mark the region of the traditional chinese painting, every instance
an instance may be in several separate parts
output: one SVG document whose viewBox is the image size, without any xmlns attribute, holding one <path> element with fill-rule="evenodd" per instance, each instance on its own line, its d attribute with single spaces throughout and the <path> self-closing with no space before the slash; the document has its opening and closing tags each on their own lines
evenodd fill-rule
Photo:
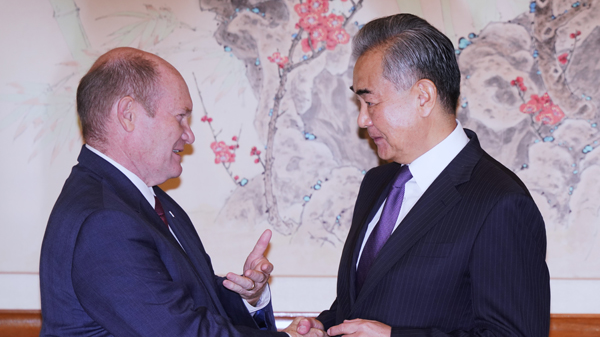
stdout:
<svg viewBox="0 0 600 337">
<path fill-rule="evenodd" d="M 545 219 L 548 237 L 548 262 L 553 278 L 600 278 L 600 183 L 599 120 L 600 76 L 600 1 L 529 0 L 427 0 L 125 0 L 28 0 L 4 13 L 2 43 L 12 53 L 3 53 L 0 110 L 2 158 L 10 158 L 12 165 L 3 166 L 2 175 L 20 183 L 6 181 L 6 189 L 15 190 L 10 211 L 3 209 L 9 223 L 24 223 L 20 229 L 0 237 L 2 257 L 17 249 L 23 252 L 21 259 L 1 260 L 0 271 L 36 273 L 41 239 L 49 211 L 82 143 L 74 106 L 77 82 L 99 55 L 116 46 L 131 46 L 153 52 L 173 64 L 185 78 L 194 102 L 192 126 L 197 141 L 184 151 L 183 176 L 162 185 L 189 213 L 219 273 L 237 270 L 263 229 L 274 231 L 269 257 L 275 263 L 275 278 L 289 276 L 335 277 L 343 243 L 350 227 L 354 202 L 365 172 L 380 163 L 365 133 L 355 125 L 359 107 L 349 87 L 352 83 L 351 37 L 372 18 L 406 11 L 423 16 L 453 40 L 462 74 L 462 95 L 456 115 L 463 125 L 477 132 L 485 150 L 518 174 L 531 191 Z M 35 213 L 24 206 L 35 202 Z"/>
</svg>

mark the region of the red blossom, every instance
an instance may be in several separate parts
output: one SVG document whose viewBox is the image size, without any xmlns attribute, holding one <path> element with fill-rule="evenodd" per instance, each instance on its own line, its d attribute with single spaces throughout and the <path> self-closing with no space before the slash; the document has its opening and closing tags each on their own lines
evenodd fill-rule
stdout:
<svg viewBox="0 0 600 337">
<path fill-rule="evenodd" d="M 348 43 L 350 39 L 350 35 L 342 28 L 339 28 L 329 32 L 327 42 L 327 48 L 329 49 L 333 49 L 338 44 L 344 44 Z"/>
<path fill-rule="evenodd" d="M 236 146 L 232 145 L 231 146 L 230 144 L 229 149 L 232 150 L 236 149 Z"/>
<path fill-rule="evenodd" d="M 230 147 L 224 142 L 222 141 L 218 141 L 220 142 L 214 141 L 216 142 L 212 142 L 210 146 L 213 151 L 215 154 L 215 164 L 231 162 L 235 162 L 235 154 L 229 151 Z"/>
<path fill-rule="evenodd" d="M 287 56 L 280 56 L 282 55 L 278 52 L 274 52 L 272 56 L 267 57 L 270 62 L 278 64 L 279 68 L 283 68 L 288 62 L 289 61 Z"/>
<path fill-rule="evenodd" d="M 548 124 L 553 125 L 561 121 L 565 116 L 565 115 L 561 108 L 553 103 L 548 93 L 546 93 L 540 97 L 536 95 L 531 95 L 530 100 L 526 103 L 521 105 L 520 111 L 526 113 L 531 114 L 539 112 L 540 113 L 535 116 L 535 120 L 544 124 Z"/>
<path fill-rule="evenodd" d="M 329 10 L 329 0 L 308 0 L 308 5 L 312 13 L 323 14 L 328 12 Z"/>
<path fill-rule="evenodd" d="M 202 122 L 206 122 L 208 119 L 208 118 L 205 114 L 201 119 Z"/>
<path fill-rule="evenodd" d="M 210 146 L 214 153 L 217 154 L 221 152 L 226 151 L 228 152 L 228 147 L 225 142 L 221 141 L 217 142 L 217 141 L 213 142 L 212 142 Z"/>
<path fill-rule="evenodd" d="M 322 16 L 321 21 L 322 25 L 328 30 L 334 30 L 338 28 L 341 28 L 344 21 L 344 17 L 340 15 L 336 15 L 332 13 L 327 16 Z"/>
<path fill-rule="evenodd" d="M 257 150 L 256 146 L 255 146 L 253 147 L 252 147 L 250 155 L 252 156 L 256 154 Z"/>
<path fill-rule="evenodd" d="M 318 26 L 313 29 L 309 34 L 314 47 L 315 44 L 326 39 L 327 37 L 327 30 L 322 26 Z"/>
<path fill-rule="evenodd" d="M 536 116 L 536 120 L 545 124 L 553 125 L 561 121 L 565 116 L 564 112 L 562 110 L 558 105 L 551 104 L 544 107 L 540 113 Z"/>
<path fill-rule="evenodd" d="M 310 12 L 310 8 L 308 4 L 309 3 L 300 3 L 302 4 L 297 4 L 293 7 L 296 12 L 301 18 L 309 14 Z"/>
<path fill-rule="evenodd" d="M 315 13 L 310 13 L 305 16 L 301 18 L 298 24 L 303 29 L 310 32 L 312 30 L 320 25 L 320 21 L 321 17 L 319 14 Z"/>
<path fill-rule="evenodd" d="M 254 161 L 254 163 L 259 163 L 260 160 L 258 159 L 260 158 L 256 158 Z"/>
<path fill-rule="evenodd" d="M 257 150 L 255 153 L 257 156 L 261 154 L 261 151 Z"/>
<path fill-rule="evenodd" d="M 232 153 L 228 151 L 221 151 L 223 152 L 216 153 L 215 162 L 215 164 L 224 163 L 230 163 L 235 161 L 235 154 Z"/>
<path fill-rule="evenodd" d="M 544 105 L 538 95 L 531 95 L 530 100 L 526 103 L 522 104 L 520 107 L 520 111 L 524 113 L 531 114 L 538 112 L 542 107 Z"/>
<path fill-rule="evenodd" d="M 234 180 L 238 180 L 239 178 L 240 177 L 236 175 L 234 178 Z"/>
<path fill-rule="evenodd" d="M 513 80 L 509 83 L 513 86 L 517 86 L 518 87 L 520 91 L 524 92 L 528 89 L 527 88 L 524 84 L 524 80 L 523 77 L 518 76 L 515 80 Z"/>
<path fill-rule="evenodd" d="M 213 120 L 212 118 L 208 118 L 207 120 L 210 124 Z"/>
<path fill-rule="evenodd" d="M 568 53 L 564 53 L 558 56 L 558 61 L 562 64 L 564 65 L 565 64 L 568 62 L 568 55 L 569 55 Z"/>
<path fill-rule="evenodd" d="M 570 36 L 571 39 L 575 39 L 576 38 L 580 35 L 581 35 L 581 33 L 578 29 L 575 33 L 571 33 Z"/>
<path fill-rule="evenodd" d="M 232 139 L 232 141 L 237 141 L 237 136 L 233 136 Z"/>
</svg>

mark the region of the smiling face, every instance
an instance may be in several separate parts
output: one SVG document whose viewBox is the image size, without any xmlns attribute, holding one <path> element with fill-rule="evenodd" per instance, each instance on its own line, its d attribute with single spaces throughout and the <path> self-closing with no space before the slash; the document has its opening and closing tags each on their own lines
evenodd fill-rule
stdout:
<svg viewBox="0 0 600 337">
<path fill-rule="evenodd" d="M 419 114 L 419 91 L 415 84 L 407 90 L 397 90 L 394 84 L 383 77 L 382 58 L 384 53 L 379 49 L 375 49 L 365 53 L 357 60 L 354 69 L 352 90 L 356 93 L 360 103 L 360 111 L 357 122 L 359 127 L 366 128 L 377 147 L 378 156 L 385 160 L 392 160 L 399 163 L 408 164 L 425 152 L 425 133 L 428 121 Z"/>
<path fill-rule="evenodd" d="M 193 144 L 195 137 L 189 125 L 192 108 L 192 102 L 187 85 L 179 73 L 173 67 L 161 66 L 159 85 L 159 96 L 156 103 L 156 109 L 154 117 L 150 117 L 139 103 L 136 108 L 142 109 L 142 113 L 137 114 L 135 145 L 132 151 L 135 159 L 133 163 L 136 169 L 136 174 L 149 186 L 160 184 L 171 178 L 178 177 L 182 171 L 180 152 L 184 149 L 184 144 Z"/>
</svg>

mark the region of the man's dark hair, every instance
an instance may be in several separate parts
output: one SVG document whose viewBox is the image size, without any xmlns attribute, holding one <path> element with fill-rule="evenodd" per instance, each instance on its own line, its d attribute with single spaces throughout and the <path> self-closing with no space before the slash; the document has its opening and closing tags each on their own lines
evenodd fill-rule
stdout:
<svg viewBox="0 0 600 337">
<path fill-rule="evenodd" d="M 369 51 L 381 48 L 384 54 L 382 63 L 383 77 L 395 84 L 397 90 L 407 90 L 420 79 L 427 79 L 432 81 L 436 86 L 441 103 L 445 110 L 450 113 L 455 114 L 460 94 L 460 73 L 453 45 L 447 37 L 426 21 L 416 16 L 409 14 L 399 14 L 377 19 L 366 24 L 353 39 L 353 56 L 357 58 Z"/>
<path fill-rule="evenodd" d="M 80 119 L 84 140 L 88 142 L 105 142 L 106 132 L 105 125 L 112 106 L 116 101 L 126 96 L 130 96 L 142 105 L 152 118 L 155 112 L 156 95 L 159 77 L 158 67 L 157 63 L 140 55 L 129 55 L 124 57 L 115 57 L 94 65 L 90 71 L 81 79 L 77 91 L 77 111 Z"/>
</svg>

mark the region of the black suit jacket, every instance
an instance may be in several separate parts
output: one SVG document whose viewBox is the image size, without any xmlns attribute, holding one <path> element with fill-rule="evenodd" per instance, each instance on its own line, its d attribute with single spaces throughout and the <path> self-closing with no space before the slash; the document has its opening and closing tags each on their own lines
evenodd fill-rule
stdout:
<svg viewBox="0 0 600 337">
<path fill-rule="evenodd" d="M 40 279 L 43 323 L 40 336 L 287 336 L 273 331 L 260 331 L 239 296 L 223 287 L 221 278 L 215 276 L 210 260 L 188 216 L 180 206 L 158 187 L 154 187 L 155 194 L 161 202 L 171 227 L 181 243 L 180 245 L 141 193 L 125 175 L 112 165 L 83 146 L 78 160 L 79 164 L 74 167 L 51 213 L 42 246 L 40 266 Z M 269 303 L 267 318 L 269 324 L 274 330 L 274 317 Z"/>
<path fill-rule="evenodd" d="M 475 134 L 466 129 L 470 141 L 428 188 L 386 243 L 375 260 L 360 293 L 355 295 L 355 276 L 357 257 L 368 224 L 386 197 L 391 181 L 401 165 L 393 163 L 372 169 L 365 175 L 355 206 L 352 225 L 343 250 L 338 273 L 337 297 L 331 308 L 318 317 L 327 328 L 342 323 L 344 319 L 362 318 L 379 321 L 392 326 L 392 336 L 548 336 L 550 309 L 549 273 L 545 262 L 546 248 L 545 226 L 537 207 L 523 183 L 514 174 L 482 150 Z"/>
</svg>

